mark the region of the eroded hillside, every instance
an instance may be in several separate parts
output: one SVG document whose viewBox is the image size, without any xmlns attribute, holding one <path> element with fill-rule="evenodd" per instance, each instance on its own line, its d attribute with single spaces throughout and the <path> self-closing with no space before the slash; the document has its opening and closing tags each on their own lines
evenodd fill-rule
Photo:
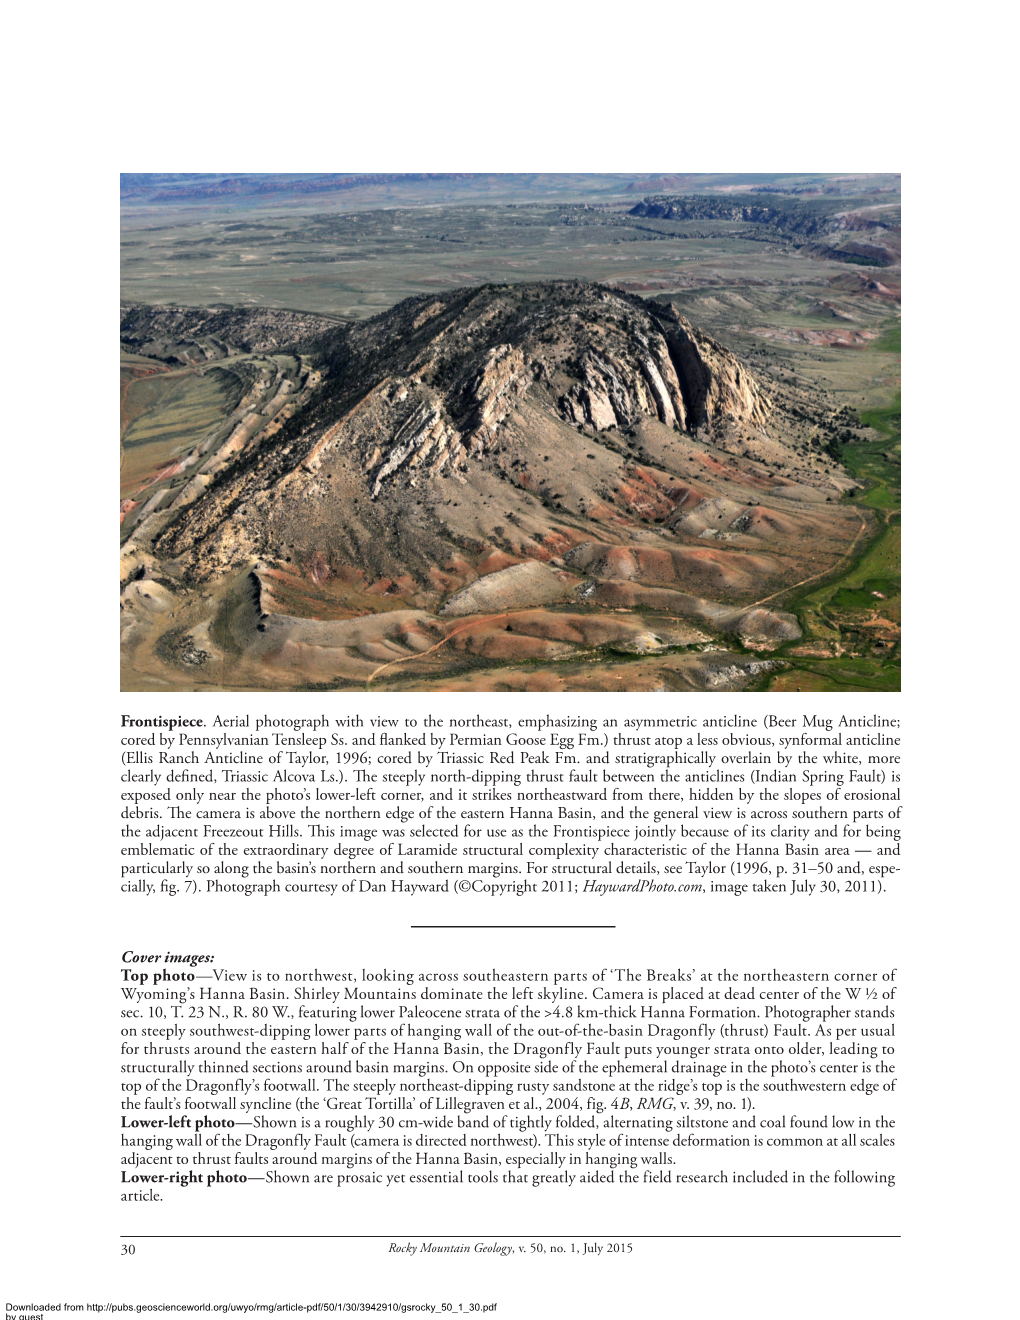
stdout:
<svg viewBox="0 0 1020 1320">
<path fill-rule="evenodd" d="M 121 560 L 126 687 L 381 686 L 550 690 L 740 687 L 770 663 L 769 650 L 800 635 L 797 620 L 781 608 L 785 591 L 831 573 L 874 528 L 874 514 L 839 499 L 855 483 L 822 444 L 820 401 L 807 390 L 756 373 L 672 307 L 599 285 L 563 282 L 479 288 L 413 298 L 368 321 L 342 326 L 289 313 L 234 313 L 230 325 L 204 312 L 130 310 L 124 343 L 130 352 L 169 364 L 219 361 L 246 375 L 230 414 L 130 511 Z"/>
</svg>

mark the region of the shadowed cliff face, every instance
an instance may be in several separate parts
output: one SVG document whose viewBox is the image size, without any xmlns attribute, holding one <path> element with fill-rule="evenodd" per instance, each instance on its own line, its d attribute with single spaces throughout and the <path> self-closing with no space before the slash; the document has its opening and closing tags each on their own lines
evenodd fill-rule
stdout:
<svg viewBox="0 0 1020 1320">
<path fill-rule="evenodd" d="M 463 664 L 567 656 L 603 635 L 623 650 L 669 648 L 706 635 L 677 629 L 678 614 L 763 647 L 798 635 L 795 619 L 755 608 L 763 599 L 840 559 L 863 524 L 855 511 L 835 501 L 850 482 L 837 466 L 790 443 L 791 418 L 735 356 L 666 306 L 595 284 L 554 283 L 476 289 L 410 299 L 371 321 L 330 329 L 282 349 L 293 355 L 292 380 L 278 387 L 261 365 L 261 395 L 247 396 L 221 449 L 196 451 L 194 476 L 173 500 L 138 523 L 125 547 L 122 571 L 135 646 L 177 602 L 208 600 L 207 615 L 231 604 L 233 625 L 209 618 L 160 655 L 216 655 L 216 636 L 247 665 L 298 675 L 364 677 L 378 659 L 435 669 L 414 654 L 458 655 Z M 657 610 L 673 620 L 629 634 L 620 619 L 601 631 L 577 624 L 579 604 L 586 614 Z M 394 627 L 353 628 L 349 620 L 393 613 Z M 419 611 L 410 633 L 397 627 L 397 611 Z M 191 328 L 183 321 L 166 328 L 183 339 Z M 156 611 L 159 589 L 172 593 Z"/>
</svg>

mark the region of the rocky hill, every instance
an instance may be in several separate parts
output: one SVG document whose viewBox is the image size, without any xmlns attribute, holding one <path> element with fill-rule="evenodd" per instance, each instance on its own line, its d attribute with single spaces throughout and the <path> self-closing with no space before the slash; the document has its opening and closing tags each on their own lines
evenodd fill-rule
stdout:
<svg viewBox="0 0 1020 1320">
<path fill-rule="evenodd" d="M 631 216 L 678 222 L 716 220 L 742 223 L 777 235 L 799 246 L 804 253 L 825 259 L 883 266 L 898 264 L 900 257 L 900 207 L 894 203 L 848 210 L 844 200 L 802 200 L 787 196 L 772 198 L 729 196 L 647 196 L 629 211 Z M 866 231 L 874 241 L 866 243 L 846 239 L 846 234 Z"/>
<path fill-rule="evenodd" d="M 841 203 L 831 200 L 795 200 L 787 196 L 766 201 L 760 197 L 724 195 L 702 196 L 695 195 L 677 196 L 656 195 L 646 197 L 629 211 L 632 216 L 682 221 L 705 220 L 728 220 L 773 227 L 788 233 L 809 236 L 827 232 L 833 225 L 835 216 L 841 208 Z"/>
<path fill-rule="evenodd" d="M 620 617 L 591 634 L 576 619 L 637 609 L 672 618 L 638 630 L 638 650 L 678 647 L 677 615 L 757 646 L 797 635 L 794 620 L 758 607 L 789 585 L 839 560 L 864 524 L 837 496 L 853 482 L 810 439 L 811 419 L 668 305 L 593 284 L 552 283 L 486 287 L 412 298 L 368 322 L 323 328 L 289 346 L 306 366 L 287 419 L 262 429 L 257 407 L 250 408 L 219 455 L 195 452 L 205 472 L 136 526 L 123 552 L 130 647 L 153 643 L 152 615 L 171 613 L 198 620 L 202 640 L 159 651 L 163 663 L 237 647 L 241 662 L 348 678 L 365 677 L 364 664 L 386 654 L 406 674 L 423 673 L 461 651 L 489 662 L 535 658 L 548 648 L 631 643 Z M 141 323 L 136 333 L 206 334 L 209 326 Z M 277 348 L 294 331 L 280 323 Z M 344 622 L 380 615 L 372 626 Z M 428 664 L 415 656 L 444 652 Z"/>
<path fill-rule="evenodd" d="M 120 339 L 123 351 L 165 362 L 191 363 L 216 360 L 236 354 L 274 352 L 331 329 L 337 322 L 323 316 L 282 310 L 219 308 L 200 309 L 174 306 L 143 306 L 130 304 L 121 307 Z"/>
<path fill-rule="evenodd" d="M 545 522 L 542 499 L 581 514 L 607 497 L 605 467 L 577 435 L 613 435 L 612 468 L 631 455 L 625 434 L 647 419 L 685 435 L 735 422 L 753 431 L 767 423 L 770 405 L 757 381 L 726 351 L 671 310 L 595 286 L 538 284 L 410 300 L 370 322 L 325 334 L 308 348 L 322 362 L 323 385 L 307 408 L 269 445 L 245 451 L 201 501 L 167 529 L 156 548 L 174 558 L 184 553 L 200 576 L 216 542 L 215 566 L 222 569 L 247 553 L 272 553 L 276 528 L 298 550 L 314 529 L 318 554 L 339 537 L 360 562 L 385 553 L 380 521 L 390 518 L 393 505 L 438 478 L 497 480 L 536 495 Z M 424 544 L 402 550 L 402 569 L 423 569 L 448 551 Z M 344 491 L 339 497 L 322 483 L 333 481 Z M 378 513 L 364 507 L 386 496 Z"/>
</svg>

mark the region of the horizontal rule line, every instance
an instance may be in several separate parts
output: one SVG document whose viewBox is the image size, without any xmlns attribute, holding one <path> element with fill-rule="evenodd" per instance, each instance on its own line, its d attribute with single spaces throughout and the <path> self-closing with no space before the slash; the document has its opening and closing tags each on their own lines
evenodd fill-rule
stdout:
<svg viewBox="0 0 1020 1320">
<path fill-rule="evenodd" d="M 616 925 L 498 925 L 485 924 L 481 925 L 412 925 L 410 929 L 616 929 Z"/>
<path fill-rule="evenodd" d="M 413 1233 L 399 1233 L 364 1235 L 289 1235 L 193 1234 L 121 1235 L 122 1239 L 140 1240 L 167 1239 L 183 1239 L 318 1240 L 392 1240 L 415 1237 L 427 1240 L 463 1239 L 485 1237 L 500 1239 L 522 1238 L 529 1240 L 580 1239 L 607 1240 L 791 1240 L 814 1239 L 839 1240 L 899 1240 L 903 1236 L 898 1234 L 754 1234 L 750 1235 L 712 1234 L 637 1235 L 624 1233 L 600 1235 L 582 1233 L 557 1235 L 486 1233 L 469 1234 L 445 1235 Z"/>
</svg>

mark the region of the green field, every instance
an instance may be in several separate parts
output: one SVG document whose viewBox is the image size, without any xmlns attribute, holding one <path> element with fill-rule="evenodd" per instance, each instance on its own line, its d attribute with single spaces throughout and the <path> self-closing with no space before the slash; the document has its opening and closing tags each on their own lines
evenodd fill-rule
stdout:
<svg viewBox="0 0 1020 1320">
<path fill-rule="evenodd" d="M 121 498 L 131 495 L 161 467 L 187 451 L 203 438 L 236 407 L 245 387 L 242 380 L 233 370 L 214 368 L 201 374 L 188 370 L 160 373 L 125 382 L 122 417 L 121 460 Z"/>
<path fill-rule="evenodd" d="M 873 343 L 871 350 L 899 354 L 901 354 L 901 323 L 899 318 L 886 323 L 881 337 Z"/>
<path fill-rule="evenodd" d="M 785 604 L 797 614 L 806 638 L 842 647 L 867 646 L 867 635 L 860 626 L 861 621 L 877 615 L 889 622 L 887 637 L 898 630 L 900 615 L 901 530 L 900 515 L 901 396 L 899 390 L 890 402 L 862 410 L 859 415 L 860 425 L 880 434 L 878 439 L 851 442 L 841 446 L 840 459 L 849 472 L 865 485 L 846 501 L 875 511 L 880 533 L 842 573 Z M 779 652 L 792 667 L 764 684 L 772 691 L 887 691 L 900 689 L 900 645 L 883 641 L 883 653 L 810 658 L 790 655 L 798 646 L 788 645 Z M 868 354 L 900 351 L 899 323 L 888 326 Z"/>
</svg>

